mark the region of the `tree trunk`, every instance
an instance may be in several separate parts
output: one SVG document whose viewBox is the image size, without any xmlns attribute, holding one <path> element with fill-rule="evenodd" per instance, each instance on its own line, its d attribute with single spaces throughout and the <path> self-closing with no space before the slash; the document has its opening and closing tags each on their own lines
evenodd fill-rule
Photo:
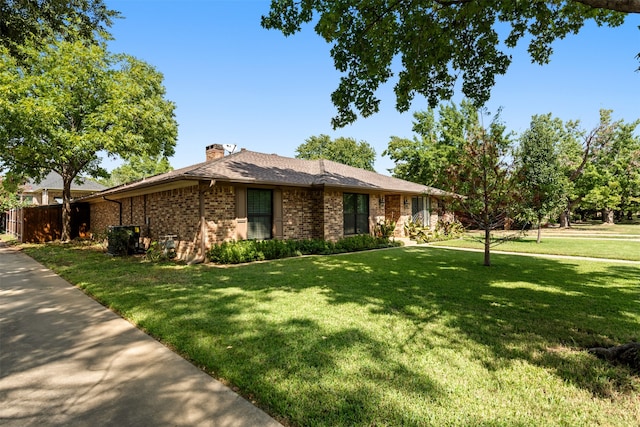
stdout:
<svg viewBox="0 0 640 427">
<path fill-rule="evenodd" d="M 490 256 L 490 229 L 486 228 L 485 231 L 484 252 L 484 266 L 489 266 L 491 265 Z"/>
<path fill-rule="evenodd" d="M 610 209 L 602 209 L 602 219 L 603 223 L 610 224 L 614 224 L 614 211 Z"/>
<path fill-rule="evenodd" d="M 70 178 L 63 176 L 63 190 L 62 197 L 63 201 L 62 212 L 62 226 L 61 239 L 63 242 L 67 242 L 71 240 L 70 232 L 71 226 L 71 185 L 73 178 Z"/>
<path fill-rule="evenodd" d="M 536 243 L 539 244 L 541 241 L 541 222 L 542 221 L 538 220 L 537 237 Z"/>
<path fill-rule="evenodd" d="M 570 212 L 567 210 L 565 210 L 561 213 L 560 218 L 560 227 L 563 228 L 569 228 L 571 227 L 570 222 Z"/>
</svg>

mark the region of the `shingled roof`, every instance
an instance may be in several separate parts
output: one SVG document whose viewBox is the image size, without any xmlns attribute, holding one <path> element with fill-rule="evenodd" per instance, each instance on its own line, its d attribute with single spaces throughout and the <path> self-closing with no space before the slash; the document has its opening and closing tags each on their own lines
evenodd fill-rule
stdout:
<svg viewBox="0 0 640 427">
<path fill-rule="evenodd" d="M 108 196 L 136 192 L 149 187 L 169 187 L 173 184 L 191 185 L 203 180 L 213 180 L 220 182 L 282 186 L 328 188 L 339 188 L 353 190 L 365 190 L 400 193 L 425 194 L 440 196 L 453 195 L 442 190 L 387 176 L 327 160 L 305 160 L 243 150 L 236 153 L 216 159 L 172 171 L 106 190 L 93 196 Z"/>
<path fill-rule="evenodd" d="M 45 190 L 63 190 L 63 179 L 57 172 L 51 172 L 39 182 L 35 182 L 34 180 L 30 180 L 22 186 L 22 192 L 35 193 Z M 94 192 L 106 189 L 107 187 L 94 181 L 84 178 L 81 184 L 79 184 L 74 180 L 71 185 L 71 191 L 92 191 Z"/>
</svg>

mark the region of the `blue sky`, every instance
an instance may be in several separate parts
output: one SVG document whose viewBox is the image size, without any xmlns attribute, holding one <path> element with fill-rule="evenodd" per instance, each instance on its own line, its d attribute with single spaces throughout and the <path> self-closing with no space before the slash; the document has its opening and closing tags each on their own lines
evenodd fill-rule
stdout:
<svg viewBox="0 0 640 427">
<path fill-rule="evenodd" d="M 353 125 L 334 131 L 329 122 L 336 112 L 329 98 L 340 78 L 329 55 L 330 46 L 309 27 L 288 39 L 278 31 L 262 29 L 259 18 L 268 12 L 270 1 L 264 0 L 105 0 L 109 7 L 120 11 L 125 18 L 116 21 L 111 31 L 115 39 L 110 45 L 111 52 L 130 54 L 153 65 L 164 74 L 167 98 L 175 102 L 179 133 L 175 156 L 169 160 L 175 169 L 203 161 L 205 146 L 215 143 L 230 143 L 250 150 L 293 157 L 298 146 L 311 136 L 323 134 L 348 137 L 371 144 L 377 152 L 376 171 L 387 174 L 393 163 L 382 155 L 391 136 L 412 137 L 413 112 L 425 110 L 427 106 L 423 98 L 416 98 L 409 112 L 401 114 L 396 111 L 392 82 L 380 90 L 381 112 L 366 119 L 361 118 Z M 640 73 L 636 71 L 640 63 L 635 57 L 640 51 L 640 16 L 629 16 L 625 24 L 618 28 L 598 28 L 591 23 L 577 35 L 555 42 L 551 63 L 544 66 L 531 64 L 524 45 L 512 52 L 514 60 L 507 74 L 499 77 L 487 107 L 492 113 L 502 106 L 502 118 L 509 129 L 519 133 L 527 128 L 532 115 L 550 113 L 564 120 L 579 119 L 586 129 L 596 126 L 601 108 L 614 109 L 614 118 L 629 121 L 640 118 Z M 106 163 L 107 168 L 112 169 L 118 163 Z"/>
</svg>

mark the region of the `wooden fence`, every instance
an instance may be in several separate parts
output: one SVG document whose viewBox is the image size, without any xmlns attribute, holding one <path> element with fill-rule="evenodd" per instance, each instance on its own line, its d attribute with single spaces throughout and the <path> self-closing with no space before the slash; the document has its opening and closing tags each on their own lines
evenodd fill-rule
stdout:
<svg viewBox="0 0 640 427">
<path fill-rule="evenodd" d="M 44 206 L 27 207 L 17 210 L 14 214 L 9 216 L 16 218 L 13 222 L 8 224 L 8 232 L 12 234 L 21 242 L 38 243 L 57 240 L 61 238 L 62 232 L 62 205 L 48 205 Z M 71 219 L 71 238 L 87 238 L 90 225 L 90 210 L 88 204 L 72 204 Z"/>
</svg>

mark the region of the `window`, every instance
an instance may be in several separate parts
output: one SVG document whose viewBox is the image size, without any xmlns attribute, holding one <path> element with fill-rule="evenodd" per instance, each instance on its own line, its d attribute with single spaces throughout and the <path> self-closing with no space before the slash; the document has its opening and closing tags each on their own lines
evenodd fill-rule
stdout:
<svg viewBox="0 0 640 427">
<path fill-rule="evenodd" d="M 344 235 L 363 234 L 369 234 L 369 195 L 365 194 L 344 193 L 343 198 L 344 224 Z"/>
<path fill-rule="evenodd" d="M 248 239 L 254 239 L 263 240 L 272 238 L 272 221 L 273 215 L 272 190 L 252 189 L 247 189 L 247 214 L 248 226 L 247 235 Z"/>
<path fill-rule="evenodd" d="M 426 227 L 430 226 L 430 208 L 429 197 L 418 196 L 416 197 L 412 197 L 412 221 L 422 226 Z"/>
</svg>

